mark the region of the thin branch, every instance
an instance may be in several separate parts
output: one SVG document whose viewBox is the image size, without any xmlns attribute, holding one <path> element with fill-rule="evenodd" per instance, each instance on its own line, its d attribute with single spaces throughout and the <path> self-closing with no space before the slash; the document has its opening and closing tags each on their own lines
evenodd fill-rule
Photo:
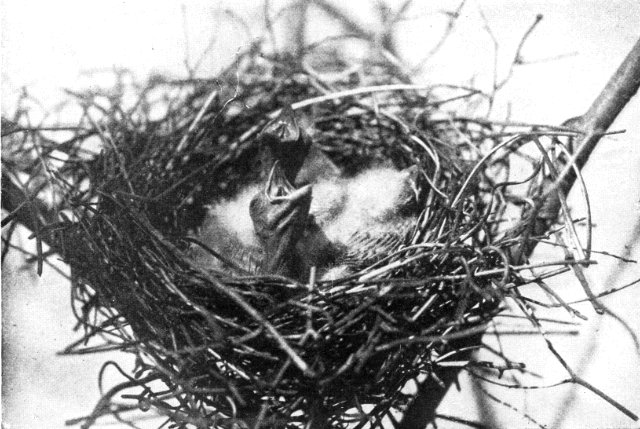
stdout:
<svg viewBox="0 0 640 429">
<path fill-rule="evenodd" d="M 559 188 L 567 193 L 575 180 L 575 175 L 573 171 L 574 165 L 581 169 L 586 163 L 601 138 L 630 100 L 637 92 L 640 87 L 640 38 L 633 47 L 625 59 L 607 83 L 605 87 L 586 113 L 577 120 L 577 129 L 583 133 L 573 148 L 569 148 L 574 152 L 573 157 L 568 161 L 555 182 L 544 190 L 543 197 L 549 196 Z M 547 199 L 555 200 L 556 196 Z"/>
</svg>

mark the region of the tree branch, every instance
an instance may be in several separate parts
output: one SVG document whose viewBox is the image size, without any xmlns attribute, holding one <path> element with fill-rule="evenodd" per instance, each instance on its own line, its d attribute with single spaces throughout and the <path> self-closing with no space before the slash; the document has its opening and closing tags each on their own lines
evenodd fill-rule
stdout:
<svg viewBox="0 0 640 429">
<path fill-rule="evenodd" d="M 515 238 L 528 228 L 530 237 L 542 235 L 555 223 L 561 208 L 560 194 L 567 195 L 576 179 L 576 175 L 573 169 L 575 164 L 580 170 L 585 165 L 600 139 L 629 101 L 636 93 L 640 86 L 640 40 L 638 40 L 625 59 L 607 83 L 605 87 L 583 116 L 570 121 L 577 129 L 583 133 L 574 146 L 570 148 L 573 154 L 572 158 L 564 160 L 557 170 L 561 171 L 556 180 L 550 180 L 543 184 L 537 203 L 531 210 L 507 235 Z M 422 429 L 436 418 L 436 411 L 451 384 L 456 380 L 459 369 L 450 368 L 444 376 L 444 388 L 430 377 L 421 385 L 418 395 L 408 409 L 398 429 Z M 511 256 L 512 263 L 518 264 L 531 255 L 537 244 L 537 240 L 530 240 L 523 246 L 514 246 Z M 481 341 L 478 337 L 477 342 Z"/>
</svg>

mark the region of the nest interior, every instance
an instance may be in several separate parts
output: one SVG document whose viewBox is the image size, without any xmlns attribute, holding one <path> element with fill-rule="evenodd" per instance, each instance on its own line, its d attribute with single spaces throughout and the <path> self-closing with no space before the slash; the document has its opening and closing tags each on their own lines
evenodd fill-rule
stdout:
<svg viewBox="0 0 640 429">
<path fill-rule="evenodd" d="M 487 96 L 469 88 L 445 86 L 419 87 L 402 82 L 388 65 L 369 64 L 366 78 L 326 81 L 295 62 L 248 52 L 229 70 L 215 80 L 190 82 L 169 102 L 166 115 L 152 121 L 144 96 L 133 108 L 124 111 L 118 99 L 88 93 L 81 100 L 85 110 L 79 133 L 66 142 L 50 146 L 69 155 L 66 169 L 54 175 L 56 197 L 61 203 L 55 222 L 37 233 L 54 243 L 72 270 L 74 307 L 87 335 L 67 352 L 91 349 L 84 342 L 100 336 L 105 346 L 135 353 L 139 358 L 133 375 L 105 399 L 126 391 L 139 409 L 155 408 L 178 424 L 209 425 L 286 426 L 321 420 L 332 426 L 378 424 L 393 410 L 402 410 L 412 398 L 404 389 L 409 379 L 442 377 L 448 360 L 457 361 L 479 344 L 479 337 L 506 297 L 517 296 L 517 287 L 526 283 L 517 266 L 523 262 L 513 256 L 536 239 L 523 230 L 510 230 L 510 220 L 526 212 L 521 201 L 545 178 L 538 162 L 523 149 L 532 140 L 517 137 L 535 131 L 534 127 L 505 125 L 454 114 L 450 109 L 484 103 Z M 258 134 L 278 110 L 289 103 L 312 122 L 314 143 L 348 175 L 381 161 L 398 169 L 418 165 L 421 179 L 420 212 L 411 231 L 394 250 L 349 276 L 331 281 L 290 279 L 272 275 L 237 276 L 196 265 L 189 254 L 189 235 L 204 219 L 207 202 L 231 196 L 247 184 L 260 180 Z M 99 138 L 100 154 L 86 155 L 84 143 Z M 143 94 L 174 85 L 170 82 L 151 81 Z M 513 180 L 514 165 L 525 172 L 520 180 Z M 85 427 L 106 411 L 97 409 Z M 87 113 L 92 109 L 99 112 L 99 121 Z M 543 127 L 537 134 L 553 133 Z"/>
</svg>

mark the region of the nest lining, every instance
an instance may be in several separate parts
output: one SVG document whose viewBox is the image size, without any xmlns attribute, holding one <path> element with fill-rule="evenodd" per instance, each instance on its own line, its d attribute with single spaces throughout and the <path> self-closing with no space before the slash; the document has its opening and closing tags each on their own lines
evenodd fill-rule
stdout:
<svg viewBox="0 0 640 429">
<path fill-rule="evenodd" d="M 449 99 L 473 102 L 483 94 L 462 87 L 419 89 L 397 82 L 391 69 L 372 68 L 366 82 L 334 82 L 330 88 L 295 65 L 248 52 L 238 64 L 238 69 L 220 76 L 218 82 L 193 82 L 161 120 L 149 120 L 140 109 L 124 112 L 115 101 L 98 121 L 91 120 L 91 131 L 68 141 L 66 146 L 78 150 L 89 136 L 100 136 L 104 152 L 88 160 L 82 159 L 57 177 L 57 196 L 75 219 L 63 219 L 44 235 L 64 231 L 62 255 L 72 268 L 74 305 L 89 337 L 101 335 L 107 343 L 140 356 L 134 375 L 120 389 L 136 387 L 138 393 L 129 394 L 143 410 L 151 405 L 177 424 L 294 427 L 322 418 L 330 427 L 353 423 L 378 425 L 391 409 L 403 409 L 412 397 L 402 392 L 407 382 L 420 376 L 437 377 L 443 360 L 458 358 L 468 347 L 477 347 L 479 335 L 515 287 L 527 283 L 512 259 L 512 250 L 537 238 L 504 232 L 512 212 L 521 213 L 523 196 L 510 176 L 514 156 L 530 167 L 524 176 L 531 192 L 544 173 L 522 148 L 529 140 L 517 136 L 563 134 L 551 128 L 516 127 L 460 117 L 443 110 Z M 257 135 L 270 118 L 287 102 L 305 111 L 313 119 L 314 141 L 347 174 L 381 161 L 400 169 L 416 164 L 422 171 L 421 214 L 404 243 L 388 255 L 352 275 L 332 281 L 294 280 L 271 275 L 241 277 L 199 267 L 189 256 L 189 233 L 203 221 L 206 202 L 231 196 L 248 183 L 259 180 Z M 225 85 L 239 89 L 232 99 L 222 96 Z M 68 185 L 89 179 L 90 187 L 82 190 Z M 103 411 L 98 411 L 84 423 L 88 427 Z M 150 387 L 159 380 L 165 387 L 161 391 Z M 373 91 L 374 85 L 387 85 L 384 91 Z M 93 108 L 93 98 L 82 100 Z"/>
</svg>

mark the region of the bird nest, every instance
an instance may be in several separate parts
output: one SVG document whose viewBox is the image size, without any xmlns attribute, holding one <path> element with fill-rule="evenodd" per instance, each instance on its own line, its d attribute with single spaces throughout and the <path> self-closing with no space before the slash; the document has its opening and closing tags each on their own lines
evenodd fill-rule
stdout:
<svg viewBox="0 0 640 429">
<path fill-rule="evenodd" d="M 88 427 L 101 415 L 153 407 L 179 427 L 190 424 L 200 427 L 301 427 L 310 422 L 317 426 L 378 425 L 395 410 L 403 410 L 412 398 L 406 387 L 409 380 L 440 380 L 451 362 L 466 360 L 488 324 L 501 309 L 506 296 L 518 299 L 517 287 L 533 281 L 525 276 L 527 253 L 540 237 L 531 233 L 526 215 L 541 183 L 551 176 L 531 150 L 543 150 L 540 139 L 573 134 L 563 128 L 497 123 L 469 115 L 491 101 L 489 96 L 471 88 L 452 86 L 418 86 L 401 81 L 391 65 L 368 63 L 366 75 L 334 74 L 331 82 L 305 65 L 249 51 L 216 79 L 178 82 L 152 78 L 130 108 L 123 107 L 123 93 L 77 95 L 84 112 L 74 136 L 61 144 L 40 136 L 39 157 L 66 156 L 65 168 L 48 175 L 53 200 L 59 203 L 55 220 L 35 233 L 53 246 L 71 267 L 74 309 L 87 335 L 67 349 L 68 354 L 117 348 L 137 355 L 136 367 L 125 382 L 109 391 L 83 426 Z M 192 234 L 203 222 L 208 202 L 231 197 L 248 184 L 261 180 L 258 165 L 260 130 L 288 104 L 312 121 L 313 142 L 348 176 L 377 163 L 398 169 L 419 166 L 419 215 L 393 249 L 342 277 L 325 280 L 311 270 L 306 278 L 292 279 L 268 273 L 242 276 L 196 264 L 191 256 Z M 162 93 L 155 105 L 150 99 Z"/>
</svg>

